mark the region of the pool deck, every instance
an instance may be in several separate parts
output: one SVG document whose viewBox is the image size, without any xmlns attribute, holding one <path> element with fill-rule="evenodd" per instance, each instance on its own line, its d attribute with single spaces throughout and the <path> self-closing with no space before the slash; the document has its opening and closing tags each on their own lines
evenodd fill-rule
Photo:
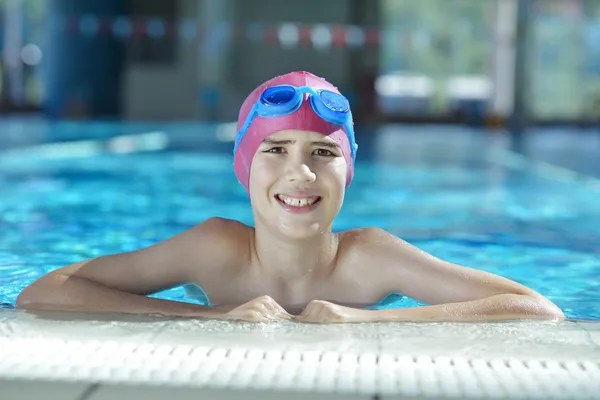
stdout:
<svg viewBox="0 0 600 400">
<path fill-rule="evenodd" d="M 268 324 L 238 323 L 210 320 L 169 319 L 147 316 L 77 314 L 58 312 L 27 312 L 19 310 L 0 310 L 0 398 L 29 400 L 47 398 L 51 389 L 54 398 L 69 400 L 131 399 L 190 399 L 194 398 L 245 399 L 298 398 L 309 395 L 311 399 L 330 398 L 361 399 L 468 399 L 495 398 L 533 399 L 564 398 L 595 398 L 600 392 L 600 323 L 583 321 L 521 321 L 498 323 L 412 323 L 317 325 L 286 322 Z"/>
</svg>

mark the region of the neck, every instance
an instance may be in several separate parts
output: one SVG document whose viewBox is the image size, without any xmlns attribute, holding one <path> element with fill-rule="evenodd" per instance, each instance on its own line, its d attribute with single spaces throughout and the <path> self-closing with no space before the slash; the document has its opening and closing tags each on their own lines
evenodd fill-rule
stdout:
<svg viewBox="0 0 600 400">
<path fill-rule="evenodd" d="M 333 268 L 338 249 L 338 236 L 329 229 L 312 237 L 299 239 L 283 237 L 283 235 L 271 232 L 267 228 L 257 224 L 254 231 L 254 248 L 260 267 L 266 271 L 269 276 L 273 276 L 282 280 L 295 282 L 330 274 Z"/>
</svg>

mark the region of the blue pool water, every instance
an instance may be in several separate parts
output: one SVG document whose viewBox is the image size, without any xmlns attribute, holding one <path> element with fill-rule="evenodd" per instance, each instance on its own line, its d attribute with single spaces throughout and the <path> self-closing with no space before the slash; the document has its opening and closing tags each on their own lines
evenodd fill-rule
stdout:
<svg viewBox="0 0 600 400">
<path fill-rule="evenodd" d="M 392 126 L 358 132 L 359 151 L 356 175 L 334 229 L 343 229 L 375 225 L 388 230 L 437 257 L 502 275 L 535 289 L 557 303 L 569 318 L 600 320 L 600 224 L 599 189 L 575 179 L 526 168 L 495 151 L 506 145 L 502 134 L 455 128 L 412 128 Z M 29 124 L 0 125 L 0 303 L 10 307 L 23 287 L 53 269 L 91 257 L 142 248 L 176 234 L 212 216 L 234 218 L 252 224 L 251 212 L 245 191 L 233 176 L 230 126 L 176 124 L 158 125 L 93 123 Z M 162 298 L 191 301 L 181 287 L 153 295 Z M 400 307 L 417 305 L 411 300 L 396 295 L 380 306 Z"/>
</svg>

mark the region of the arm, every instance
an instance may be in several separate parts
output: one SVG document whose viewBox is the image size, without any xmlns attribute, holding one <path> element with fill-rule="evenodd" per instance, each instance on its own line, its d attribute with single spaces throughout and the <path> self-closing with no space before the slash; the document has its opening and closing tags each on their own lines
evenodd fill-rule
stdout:
<svg viewBox="0 0 600 400">
<path fill-rule="evenodd" d="M 39 310 L 102 312 L 109 312 L 135 314 L 156 314 L 172 316 L 207 317 L 218 317 L 221 313 L 229 311 L 232 307 L 213 307 L 148 297 L 142 294 L 134 294 L 112 288 L 101 284 L 95 281 L 73 275 L 53 274 L 42 278 L 23 290 L 17 300 L 17 306 L 22 309 Z M 102 259 L 94 259 L 90 262 L 99 262 L 94 267 L 102 267 Z"/>
<path fill-rule="evenodd" d="M 561 320 L 565 317 L 560 309 L 545 299 L 539 296 L 512 294 L 502 294 L 480 299 L 457 303 L 450 303 L 437 305 L 397 309 L 369 310 L 368 320 L 375 321 L 426 321 L 430 322 L 455 321 L 460 322 L 512 320 L 526 319 Z"/>
<path fill-rule="evenodd" d="M 51 272 L 31 284 L 22 291 L 17 300 L 19 308 L 30 309 L 64 310 L 134 313 L 154 313 L 168 315 L 211 317 L 228 310 L 187 303 L 151 298 L 145 296 L 187 282 L 195 282 L 201 285 L 211 281 L 215 275 L 227 273 L 227 266 L 232 265 L 237 252 L 231 250 L 231 246 L 235 245 L 235 241 L 230 239 L 233 226 L 235 222 L 214 218 L 169 239 L 144 249 L 126 253 L 104 256 L 76 263 Z"/>
<path fill-rule="evenodd" d="M 561 310 L 542 295 L 516 282 L 487 272 L 461 266 L 438 259 L 382 230 L 376 229 L 369 229 L 360 235 L 361 240 L 360 257 L 368 267 L 368 271 L 358 271 L 365 279 L 364 283 L 371 286 L 384 295 L 393 292 L 399 292 L 429 306 L 375 310 L 354 309 L 319 300 L 312 301 L 297 319 L 306 322 L 370 322 L 393 321 L 467 321 L 537 319 L 546 319 L 559 320 L 565 318 Z"/>
<path fill-rule="evenodd" d="M 534 296 L 511 294 L 501 294 L 482 299 L 460 302 L 410 308 L 371 310 L 359 309 L 341 306 L 327 301 L 315 300 L 310 303 L 296 319 L 302 322 L 336 323 L 349 322 L 463 322 L 529 319 L 547 319 L 560 320 L 565 318 L 559 308 L 547 300 Z"/>
<path fill-rule="evenodd" d="M 379 259 L 374 265 L 379 267 L 379 276 L 378 285 L 388 292 L 399 292 L 430 306 L 390 310 L 372 310 L 372 317 L 378 320 L 410 321 L 459 321 L 525 319 L 564 319 L 564 315 L 560 309 L 550 301 L 535 291 L 511 280 L 483 271 L 454 264 L 439 259 L 381 230 L 376 230 L 369 235 L 374 239 L 369 241 L 376 252 L 375 257 Z"/>
</svg>

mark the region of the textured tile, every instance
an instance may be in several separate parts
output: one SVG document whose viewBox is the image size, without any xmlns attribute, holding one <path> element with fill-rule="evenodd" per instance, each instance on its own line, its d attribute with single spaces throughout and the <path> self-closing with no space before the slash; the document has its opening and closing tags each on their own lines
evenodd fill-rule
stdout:
<svg viewBox="0 0 600 400">
<path fill-rule="evenodd" d="M 153 343 L 174 343 L 190 345 L 217 346 L 288 350 L 310 350 L 364 352 L 374 352 L 378 350 L 378 326 L 371 324 L 361 324 L 351 325 L 337 324 L 323 325 L 299 323 L 285 321 L 274 323 L 263 324 L 223 321 L 197 320 L 180 320 L 171 322 L 153 339 Z"/>
<path fill-rule="evenodd" d="M 567 321 L 557 323 L 544 321 L 519 321 L 515 322 L 487 323 L 443 323 L 421 324 L 393 324 L 381 325 L 379 333 L 381 353 L 396 355 L 457 356 L 471 358 L 494 358 L 517 357 L 521 359 L 541 358 L 546 359 L 600 359 L 600 349 L 595 340 L 597 333 L 582 328 L 579 324 Z"/>
<path fill-rule="evenodd" d="M 588 334 L 590 339 L 596 346 L 600 348 L 600 322 L 578 322 L 577 327 L 585 330 Z"/>
<path fill-rule="evenodd" d="M 596 341 L 597 326 L 569 321 L 558 323 L 528 321 L 499 323 L 476 323 L 311 325 L 288 322 L 272 324 L 256 324 L 176 319 L 171 320 L 96 318 L 90 315 L 88 321 L 63 319 L 38 319 L 19 313 L 6 324 L 17 329 L 0 338 L 0 377 L 79 382 L 96 382 L 116 388 L 106 390 L 137 390 L 150 385 L 180 390 L 181 397 L 220 390 L 236 395 L 263 391 L 294 392 L 399 395 L 405 398 L 486 398 L 498 394 L 505 398 L 549 398 L 554 395 L 571 396 L 576 393 L 596 393 L 600 391 L 600 357 Z M 29 334 L 15 334 L 27 326 L 37 329 Z"/>
<path fill-rule="evenodd" d="M 45 400 L 49 399 L 72 400 L 78 400 L 90 386 L 90 384 L 84 383 L 76 383 L 54 382 L 42 381 L 16 380 L 0 379 L 0 397 L 4 400 Z"/>
<path fill-rule="evenodd" d="M 128 400 L 133 399 L 156 400 L 162 400 L 166 399 L 175 400 L 276 400 L 280 399 L 289 400 L 301 400 L 308 397 L 312 400 L 370 400 L 372 397 L 365 395 L 358 395 L 327 393 L 322 394 L 314 393 L 308 394 L 304 392 L 285 392 L 245 390 L 226 390 L 202 388 L 146 387 L 122 386 L 101 386 L 86 400 Z"/>
<path fill-rule="evenodd" d="M 1 313 L 9 313 L 10 317 L 0 320 L 0 338 L 34 338 L 38 337 L 68 339 L 87 339 L 92 338 L 110 340 L 128 339 L 143 342 L 149 340 L 157 334 L 167 323 L 165 319 L 146 316 L 116 314 L 80 313 L 49 311 L 38 311 L 10 310 Z"/>
</svg>

